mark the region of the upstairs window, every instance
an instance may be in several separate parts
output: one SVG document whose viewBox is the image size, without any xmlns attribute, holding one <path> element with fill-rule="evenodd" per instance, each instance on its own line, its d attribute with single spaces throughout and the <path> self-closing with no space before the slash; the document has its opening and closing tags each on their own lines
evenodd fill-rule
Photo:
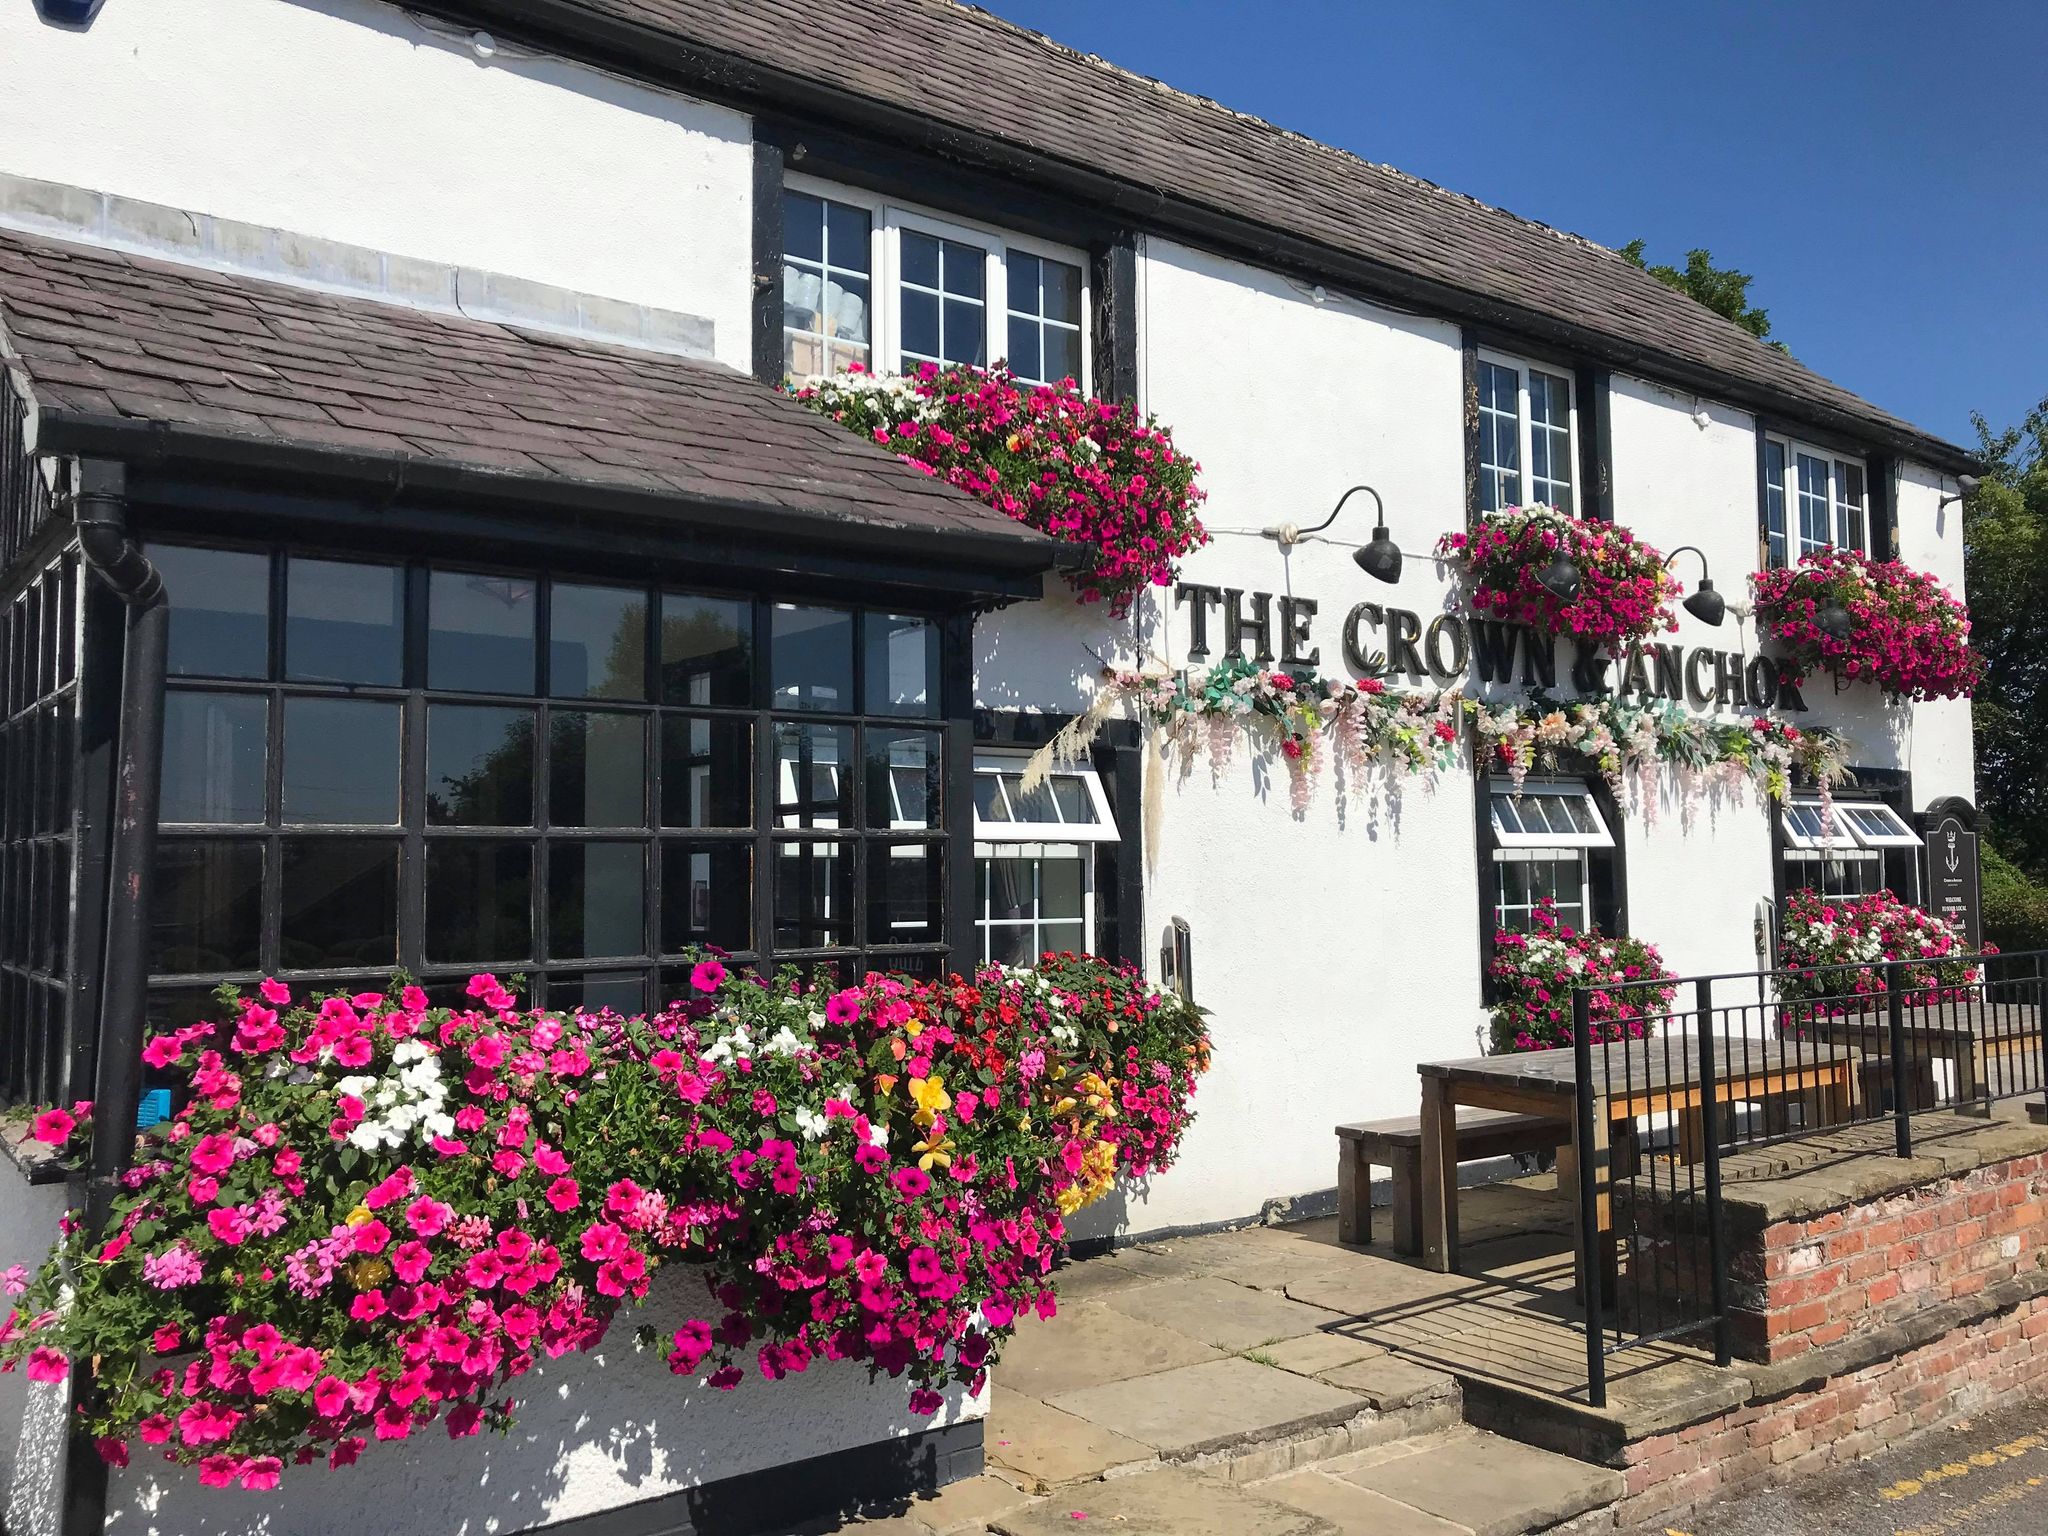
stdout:
<svg viewBox="0 0 2048 1536">
<path fill-rule="evenodd" d="M 784 363 L 791 377 L 846 371 L 856 365 L 881 372 L 909 372 L 924 363 L 984 366 L 1005 360 L 1021 382 L 1046 383 L 1069 377 L 1088 388 L 1086 263 L 1084 253 L 886 203 L 854 189 L 832 188 L 793 177 L 784 194 Z"/>
<path fill-rule="evenodd" d="M 1786 567 L 1813 550 L 1834 546 L 1868 554 L 1866 466 L 1863 461 L 1834 456 L 1825 450 L 1785 438 L 1766 436 L 1764 444 L 1763 530 L 1765 560 L 1770 567 Z"/>
<path fill-rule="evenodd" d="M 1493 354 L 1481 354 L 1478 364 L 1479 458 L 1480 512 L 1492 512 L 1519 505 L 1549 505 L 1569 514 L 1575 512 L 1573 474 L 1576 415 L 1572 380 L 1563 372 Z"/>
</svg>

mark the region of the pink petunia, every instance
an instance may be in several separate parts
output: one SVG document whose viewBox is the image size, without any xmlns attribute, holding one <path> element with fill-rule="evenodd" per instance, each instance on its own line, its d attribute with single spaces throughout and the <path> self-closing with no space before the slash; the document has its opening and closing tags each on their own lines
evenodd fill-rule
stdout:
<svg viewBox="0 0 2048 1536">
<path fill-rule="evenodd" d="M 70 1136 L 78 1123 L 70 1113 L 60 1108 L 53 1108 L 40 1113 L 33 1122 L 32 1133 L 34 1139 L 52 1146 L 61 1146 Z"/>
</svg>

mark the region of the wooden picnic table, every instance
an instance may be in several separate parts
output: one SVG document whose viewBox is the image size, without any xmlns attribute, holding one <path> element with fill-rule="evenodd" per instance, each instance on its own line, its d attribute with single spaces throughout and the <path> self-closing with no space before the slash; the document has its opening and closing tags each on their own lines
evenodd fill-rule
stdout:
<svg viewBox="0 0 2048 1536">
<path fill-rule="evenodd" d="M 1593 1047 L 1592 1076 L 1596 1094 L 1592 1147 L 1578 1146 L 1576 1054 L 1568 1048 L 1417 1064 L 1422 1081 L 1422 1231 L 1424 1264 L 1437 1271 L 1455 1271 L 1458 1257 L 1456 1117 L 1459 1105 L 1543 1115 L 1570 1123 L 1574 1143 L 1559 1156 L 1559 1187 L 1573 1190 L 1580 1165 L 1596 1169 L 1598 1222 L 1602 1234 L 1612 1234 L 1613 1128 L 1653 1114 L 1676 1117 L 1680 1159 L 1696 1161 L 1709 1134 L 1699 1079 L 1697 1042 L 1674 1037 L 1668 1052 L 1657 1042 L 1631 1041 Z M 1826 1124 L 1849 1120 L 1856 1102 L 1859 1053 L 1844 1045 L 1814 1041 L 1786 1042 L 1716 1036 L 1717 1103 L 1768 1102 L 1808 1093 Z"/>
<path fill-rule="evenodd" d="M 1933 1080 L 1932 1061 L 1937 1057 L 1951 1061 L 1954 1070 L 1953 1101 L 1967 1106 L 1983 1092 L 2003 1098 L 2043 1087 L 2041 1024 L 2038 1009 L 2031 1004 L 1971 998 L 1953 1003 L 1902 1009 L 1908 1059 L 1914 1063 L 1912 1109 L 1931 1109 L 1940 1100 Z M 1891 1038 L 1886 1000 L 1878 995 L 1857 1012 L 1834 1014 L 1808 1013 L 1795 1004 L 1783 1005 L 1777 1015 L 1781 1036 L 1848 1047 L 1873 1060 L 1889 1060 Z"/>
</svg>

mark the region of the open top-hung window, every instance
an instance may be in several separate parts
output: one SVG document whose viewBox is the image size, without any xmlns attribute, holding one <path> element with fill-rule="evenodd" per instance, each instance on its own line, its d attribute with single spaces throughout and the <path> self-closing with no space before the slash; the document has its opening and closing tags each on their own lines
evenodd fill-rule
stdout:
<svg viewBox="0 0 2048 1536">
<path fill-rule="evenodd" d="M 1828 898 L 1867 895 L 1888 887 L 1911 899 L 1917 899 L 1919 837 L 1891 805 L 1875 800 L 1834 800 L 1831 816 L 1817 797 L 1794 797 L 1781 813 L 1787 888 L 1811 889 Z"/>
<path fill-rule="evenodd" d="M 785 369 L 794 377 L 846 371 L 857 366 L 884 373 L 911 372 L 924 363 L 987 366 L 1002 360 L 1026 383 L 1056 382 L 1070 376 L 1085 389 L 1089 381 L 1086 262 L 1082 252 L 885 203 L 855 190 L 792 179 L 784 195 Z"/>
<path fill-rule="evenodd" d="M 1483 352 L 1478 360 L 1479 466 L 1480 511 L 1491 512 L 1518 505 L 1550 505 L 1568 513 L 1575 513 L 1573 472 L 1576 411 L 1572 379 L 1563 370 Z"/>
<path fill-rule="evenodd" d="M 1615 840 L 1590 789 L 1581 781 L 1526 781 L 1518 795 L 1508 780 L 1494 780 L 1489 787 L 1496 926 L 1506 931 L 1527 931 L 1534 926 L 1534 913 L 1543 899 L 1553 901 L 1559 921 L 1575 928 L 1597 920 L 1594 860 L 1615 848 Z"/>
<path fill-rule="evenodd" d="M 1023 786 L 1024 758 L 992 756 L 977 759 L 974 781 L 974 829 L 977 878 L 975 918 L 981 961 L 1027 966 L 1047 951 L 1093 951 L 1096 947 L 1096 896 L 1094 870 L 1096 845 L 1118 841 L 1119 834 L 1102 781 L 1093 768 L 1060 769 L 1027 793 Z"/>
<path fill-rule="evenodd" d="M 1766 435 L 1763 446 L 1763 532 L 1767 565 L 1779 568 L 1793 563 L 1812 550 L 1833 546 L 1869 554 L 1866 464 L 1794 440 Z"/>
</svg>

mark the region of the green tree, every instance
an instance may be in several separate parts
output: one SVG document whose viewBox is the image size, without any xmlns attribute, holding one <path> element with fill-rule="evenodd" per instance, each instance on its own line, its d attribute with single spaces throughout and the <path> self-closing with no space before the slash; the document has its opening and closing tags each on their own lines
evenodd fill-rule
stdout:
<svg viewBox="0 0 2048 1536">
<path fill-rule="evenodd" d="M 2048 880 L 2048 398 L 2016 426 L 1994 434 L 1980 413 L 1974 416 L 1984 468 L 1977 490 L 1965 501 L 1963 522 L 1972 641 L 1987 662 L 1973 701 L 1979 794 L 1992 838 L 2014 865 L 2037 881 Z"/>
<path fill-rule="evenodd" d="M 1622 247 L 1619 253 L 1632 264 L 1644 270 L 1666 286 L 1689 297 L 1781 351 L 1787 350 L 1782 342 L 1771 341 L 1768 311 L 1750 306 L 1747 295 L 1753 276 L 1730 268 L 1714 267 L 1710 250 L 1691 249 L 1684 270 L 1665 264 L 1649 266 L 1645 254 L 1646 241 L 1639 238 Z"/>
</svg>

